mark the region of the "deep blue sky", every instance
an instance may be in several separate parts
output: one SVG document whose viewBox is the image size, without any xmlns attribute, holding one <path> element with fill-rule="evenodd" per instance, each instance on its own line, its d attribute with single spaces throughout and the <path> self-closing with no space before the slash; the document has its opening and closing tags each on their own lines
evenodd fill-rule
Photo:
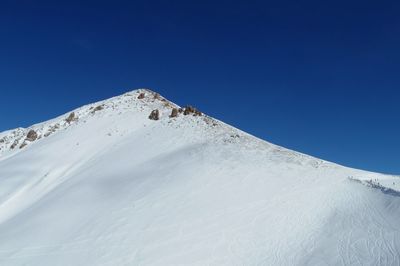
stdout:
<svg viewBox="0 0 400 266">
<path fill-rule="evenodd" d="M 1 94 L 0 117 L 0 131 L 44 121 L 87 103 L 117 95 L 138 87 L 150 87 L 178 104 L 193 104 L 208 114 L 274 143 L 328 160 L 354 167 L 383 172 L 400 174 L 400 6 L 399 1 L 169 1 L 38 1 L 7 0 L 2 2 L 0 10 L 0 90 Z"/>
</svg>

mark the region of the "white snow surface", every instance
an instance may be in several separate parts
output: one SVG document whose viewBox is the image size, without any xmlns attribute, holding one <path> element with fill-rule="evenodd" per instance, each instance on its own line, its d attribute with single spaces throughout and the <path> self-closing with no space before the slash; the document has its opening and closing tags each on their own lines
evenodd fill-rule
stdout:
<svg viewBox="0 0 400 266">
<path fill-rule="evenodd" d="M 170 118 L 171 109 L 177 106 L 148 90 L 140 89 L 74 110 L 77 119 L 69 123 L 65 121 L 70 113 L 26 129 L 21 128 L 0 133 L 0 265 L 299 265 L 400 265 L 400 178 L 348 168 L 299 153 L 268 143 L 205 115 L 197 116 L 179 114 L 177 118 Z M 38 133 L 38 140 L 25 141 L 27 131 L 32 129 Z M 156 121 L 147 118 L 153 109 L 160 109 L 161 119 Z M 138 99 L 139 93 L 145 93 L 145 99 Z M 97 105 L 104 108 L 93 113 Z M 17 141 L 18 145 L 11 150 L 11 145 Z M 19 148 L 24 141 L 27 146 Z"/>
</svg>

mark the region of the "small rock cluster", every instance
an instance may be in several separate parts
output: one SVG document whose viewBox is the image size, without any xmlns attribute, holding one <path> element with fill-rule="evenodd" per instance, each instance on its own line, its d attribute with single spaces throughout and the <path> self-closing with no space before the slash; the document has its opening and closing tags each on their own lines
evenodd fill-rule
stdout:
<svg viewBox="0 0 400 266">
<path fill-rule="evenodd" d="M 185 107 L 185 108 L 183 112 L 184 115 L 188 115 L 192 114 L 194 116 L 201 116 L 202 114 L 201 112 L 194 107 L 190 106 L 189 106 Z"/>
<path fill-rule="evenodd" d="M 20 146 L 18 147 L 21 149 L 28 145 L 29 142 L 33 142 L 41 138 L 37 132 L 35 130 L 31 129 L 32 130 L 29 130 L 24 140 Z M 49 128 L 48 132 L 44 134 L 44 137 L 48 137 L 58 129 L 61 127 L 58 123 Z M 73 112 L 69 114 L 69 116 L 64 120 L 69 124 L 78 120 L 78 118 L 74 112 Z M 21 139 L 16 139 L 13 143 L 10 148 L 15 149 L 18 145 Z M 103 109 L 103 106 L 97 106 L 92 112 L 97 111 Z M 0 142 L 0 144 L 2 140 L 4 143 L 4 139 L 3 138 Z"/>
<path fill-rule="evenodd" d="M 47 133 L 44 134 L 44 137 L 48 137 L 49 136 L 53 133 L 57 131 L 60 127 L 60 125 L 58 123 L 56 124 L 52 126 L 51 125 Z"/>
<path fill-rule="evenodd" d="M 32 142 L 38 139 L 39 139 L 38 133 L 34 130 L 33 129 L 29 130 L 23 142 L 19 147 L 21 149 L 28 145 L 28 142 Z M 10 148 L 11 149 L 15 149 L 21 139 L 18 139 L 14 141 Z"/>
<path fill-rule="evenodd" d="M 203 116 L 202 115 L 202 114 L 199 110 L 194 107 L 190 106 L 188 106 L 184 108 L 172 108 L 171 113 L 169 116 L 170 118 L 174 118 L 179 116 L 179 114 L 183 113 L 183 115 Z M 160 118 L 160 113 L 158 109 L 155 109 L 150 113 L 149 118 L 151 120 L 159 120 Z"/>
</svg>

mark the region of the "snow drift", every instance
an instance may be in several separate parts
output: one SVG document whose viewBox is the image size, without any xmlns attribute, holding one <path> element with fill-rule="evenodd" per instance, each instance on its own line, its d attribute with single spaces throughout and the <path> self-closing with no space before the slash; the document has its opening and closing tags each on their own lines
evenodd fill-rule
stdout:
<svg viewBox="0 0 400 266">
<path fill-rule="evenodd" d="M 173 108 L 180 108 L 152 91 L 141 89 L 101 102 L 85 106 L 57 118 L 25 129 L 21 128 L 0 133 L 0 265 L 400 265 L 400 207 L 399 178 L 344 167 L 283 148 L 261 140 L 198 112 L 175 112 L 177 117 L 170 117 Z M 149 120 L 150 112 L 159 110 L 159 120 Z"/>
</svg>

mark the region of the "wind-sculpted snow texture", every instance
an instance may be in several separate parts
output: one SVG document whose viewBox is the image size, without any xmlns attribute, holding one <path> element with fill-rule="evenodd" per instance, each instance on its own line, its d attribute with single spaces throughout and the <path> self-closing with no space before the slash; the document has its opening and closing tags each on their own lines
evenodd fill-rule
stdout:
<svg viewBox="0 0 400 266">
<path fill-rule="evenodd" d="M 177 117 L 170 118 L 172 108 L 180 108 L 149 90 L 137 90 L 114 98 L 77 109 L 73 121 L 66 121 L 71 112 L 53 120 L 29 127 L 0 133 L 1 144 L 0 159 L 0 265 L 336 265 L 400 265 L 400 215 L 399 178 L 347 168 L 286 149 L 263 141 L 205 115 L 185 115 L 181 111 Z M 39 138 L 20 148 L 30 129 L 35 131 Z M 159 110 L 160 120 L 149 120 L 149 114 L 155 109 Z M 10 149 L 17 139 L 19 145 Z"/>
</svg>

